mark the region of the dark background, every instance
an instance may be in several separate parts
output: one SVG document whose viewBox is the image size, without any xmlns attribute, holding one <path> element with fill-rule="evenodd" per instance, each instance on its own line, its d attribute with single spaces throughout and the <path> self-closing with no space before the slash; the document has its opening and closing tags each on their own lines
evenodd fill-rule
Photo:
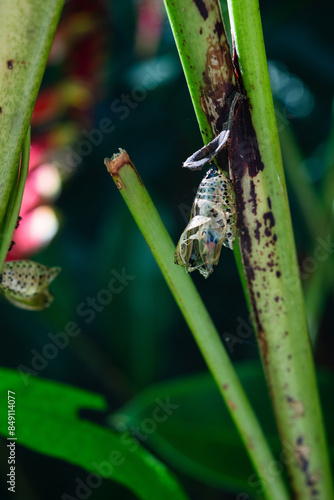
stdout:
<svg viewBox="0 0 334 500">
<path fill-rule="evenodd" d="M 0 356 L 2 366 L 15 369 L 19 365 L 31 366 L 32 349 L 42 352 L 48 334 L 62 331 L 69 320 L 77 322 L 82 331 L 38 376 L 65 383 L 106 395 L 111 412 L 152 383 L 206 370 L 206 366 L 145 242 L 107 172 L 102 161 L 123 147 L 128 151 L 174 241 L 178 239 L 186 223 L 184 207 L 191 207 L 194 192 L 202 176 L 181 169 L 182 162 L 202 145 L 199 130 L 168 21 L 164 15 L 161 29 L 148 47 L 138 39 L 139 3 L 127 0 L 104 2 L 100 0 L 91 5 L 88 1 L 66 2 L 62 22 L 66 24 L 65 47 L 71 33 L 76 33 L 87 18 L 96 22 L 89 36 L 78 36 L 64 58 L 48 66 L 41 90 L 50 89 L 60 81 L 80 80 L 91 92 L 91 104 L 84 109 L 68 104 L 57 118 L 51 114 L 33 128 L 33 141 L 52 134 L 54 123 L 64 128 L 67 122 L 77 124 L 75 140 L 62 146 L 63 164 L 68 167 L 69 151 L 78 151 L 79 142 L 87 139 L 82 131 L 98 129 L 103 118 L 111 119 L 116 127 L 73 168 L 63 168 L 61 194 L 54 203 L 60 222 L 59 232 L 47 247 L 33 255 L 24 256 L 51 266 L 61 266 L 62 272 L 51 286 L 55 299 L 51 307 L 44 312 L 30 312 L 16 309 L 3 298 L 0 303 L 3 345 Z M 309 181 L 320 196 L 325 170 L 323 156 L 330 129 L 334 79 L 333 48 L 333 8 L 330 2 L 262 1 L 260 6 L 267 54 L 270 64 L 276 107 L 284 121 L 288 120 L 300 146 Z M 208 281 L 195 272 L 192 277 L 220 333 L 235 333 L 239 317 L 247 319 L 248 314 L 232 252 L 223 248 L 220 264 Z M 64 491 L 73 492 L 73 478 L 87 474 L 80 469 L 18 446 L 17 452 L 29 499 L 58 499 Z M 107 286 L 113 269 L 120 273 L 123 268 L 134 278 L 89 324 L 77 312 L 78 306 Z M 333 296 L 328 296 L 320 324 L 316 359 L 319 366 L 332 369 Z M 293 188 L 287 184 L 299 259 L 312 253 L 314 243 L 308 233 Z M 236 498 L 181 476 L 181 481 L 192 499 Z M 93 498 L 135 498 L 127 489 L 105 480 L 103 486 L 93 493 Z M 255 340 L 253 335 L 230 354 L 234 363 L 259 357 Z M 142 95 L 135 93 L 134 88 L 141 85 L 149 68 L 160 68 L 165 74 L 153 89 Z M 132 103 L 120 111 L 118 100 L 128 93 Z M 8 493 L 3 484 L 1 492 L 3 498 Z"/>
</svg>

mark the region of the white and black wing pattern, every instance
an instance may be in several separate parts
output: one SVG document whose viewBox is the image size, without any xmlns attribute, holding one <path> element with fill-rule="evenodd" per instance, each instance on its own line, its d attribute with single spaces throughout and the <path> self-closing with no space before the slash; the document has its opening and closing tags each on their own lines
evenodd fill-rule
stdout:
<svg viewBox="0 0 334 500">
<path fill-rule="evenodd" d="M 181 236 L 175 252 L 175 263 L 184 266 L 187 272 L 191 272 L 197 269 L 206 278 L 212 273 L 214 268 L 218 263 L 221 250 L 223 245 L 233 249 L 236 232 L 236 214 L 233 190 L 230 182 L 224 174 L 213 167 L 207 173 L 198 188 L 192 208 L 190 221 Z"/>
</svg>

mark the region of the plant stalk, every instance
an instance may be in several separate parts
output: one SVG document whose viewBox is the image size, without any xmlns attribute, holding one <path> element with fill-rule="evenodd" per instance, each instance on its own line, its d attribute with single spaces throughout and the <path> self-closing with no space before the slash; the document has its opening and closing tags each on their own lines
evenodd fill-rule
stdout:
<svg viewBox="0 0 334 500">
<path fill-rule="evenodd" d="M 22 150 L 21 162 L 18 181 L 13 186 L 11 195 L 7 207 L 6 213 L 1 227 L 2 243 L 0 247 L 0 270 L 3 267 L 14 230 L 16 226 L 21 206 L 25 184 L 27 178 L 29 167 L 30 149 L 31 131 L 29 126 L 24 142 Z"/>
<path fill-rule="evenodd" d="M 247 268 L 248 286 L 252 300 L 252 308 L 263 361 L 283 446 L 290 459 L 287 463 L 295 499 L 333 499 L 333 491 L 327 446 L 315 375 L 315 370 L 309 338 L 302 290 L 299 274 L 277 130 L 266 59 L 258 0 L 228 0 L 229 13 L 237 67 L 250 104 L 252 124 L 257 138 L 257 143 L 246 160 L 240 146 L 241 129 L 237 126 L 231 146 L 232 169 L 236 170 L 237 197 L 241 247 L 244 263 Z M 254 150 L 257 156 L 257 170 L 251 168 Z M 242 121 L 243 117 L 241 109 L 235 120 Z"/>
<path fill-rule="evenodd" d="M 0 119 L 1 123 L 0 144 L 1 153 L 0 160 L 0 226 L 1 228 L 7 210 L 10 197 L 14 191 L 18 176 L 19 159 L 22 146 L 30 124 L 31 117 L 46 65 L 51 46 L 64 2 L 64 0 L 50 0 L 46 2 L 42 0 L 0 0 L 0 10 L 1 27 L 0 34 L 0 58 L 1 62 L 0 83 Z M 4 240 L 0 237 L 0 246 L 4 245 Z"/>
<path fill-rule="evenodd" d="M 226 403 L 232 418 L 238 429 L 247 451 L 256 471 L 262 482 L 264 490 L 263 494 L 270 500 L 284 500 L 289 498 L 281 477 L 277 475 L 273 476 L 269 465 L 275 462 L 256 417 L 243 390 L 236 373 L 214 325 L 189 275 L 185 273 L 184 269 L 174 264 L 174 258 L 175 246 L 162 222 L 158 213 L 152 201 L 128 155 L 124 150 L 120 150 L 120 154 L 115 156 L 110 160 L 104 160 L 107 168 L 143 235 L 189 327 Z"/>
</svg>

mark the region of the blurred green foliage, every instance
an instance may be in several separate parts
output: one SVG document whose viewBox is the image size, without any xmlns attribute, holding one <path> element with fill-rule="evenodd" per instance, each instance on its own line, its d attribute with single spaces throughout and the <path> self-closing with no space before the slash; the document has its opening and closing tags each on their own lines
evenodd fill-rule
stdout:
<svg viewBox="0 0 334 500">
<path fill-rule="evenodd" d="M 74 173 L 65 183 L 56 207 L 62 213 L 62 227 L 52 243 L 33 259 L 48 265 L 61 266 L 62 272 L 51 287 L 56 299 L 49 309 L 39 313 L 17 310 L 1 299 L 0 305 L 3 339 L 1 366 L 15 368 L 20 365 L 32 368 L 33 349 L 42 354 L 51 334 L 64 331 L 69 322 L 75 321 L 82 331 L 38 372 L 39 377 L 66 383 L 103 395 L 108 400 L 110 413 L 115 412 L 135 395 L 152 384 L 205 371 L 206 367 L 192 338 L 146 244 L 103 165 L 103 159 L 123 147 L 129 152 L 175 243 L 184 227 L 201 174 L 196 175 L 180 169 L 183 160 L 202 145 L 195 117 L 168 22 L 164 20 L 161 39 L 156 52 L 148 58 L 135 52 L 136 3 L 128 0 L 107 2 L 108 21 L 104 31 L 108 40 L 105 93 L 92 110 L 92 129 L 99 129 L 104 118 L 111 119 L 115 127 L 89 155 L 84 156 Z M 289 123 L 302 152 L 304 173 L 309 184 L 319 197 L 323 196 L 323 183 L 334 162 L 332 157 L 325 162 L 324 157 L 331 126 L 334 79 L 332 20 L 334 8 L 329 1 L 260 2 L 267 55 L 271 62 L 274 96 L 277 106 L 279 127 Z M 214 321 L 223 337 L 234 335 L 238 340 L 229 351 L 234 362 L 258 359 L 257 345 L 248 325 L 248 314 L 232 253 L 223 249 L 220 264 L 208 281 L 194 274 L 193 278 Z M 38 454 L 18 445 L 19 481 L 24 485 L 25 499 L 57 499 L 66 491 L 74 491 L 74 478 L 86 474 L 81 468 Z M 320 319 L 316 359 L 320 365 L 332 370 L 333 335 L 333 298 L 331 286 L 323 297 L 323 312 Z M 317 242 L 310 235 L 292 185 L 287 183 L 298 252 L 301 260 L 312 253 Z M 79 316 L 90 297 L 94 299 L 107 285 L 113 270 L 121 274 L 123 269 L 134 278 L 104 306 L 92 316 Z M 200 479 L 189 479 L 185 474 L 185 467 L 179 467 L 178 477 L 192 500 L 236 498 L 220 490 L 221 484 L 207 486 Z M 105 482 L 90 498 L 135 498 L 128 490 L 111 482 Z M 157 73 L 157 84 L 145 94 L 135 90 L 153 70 Z M 200 403 L 211 414 L 211 399 L 203 392 Z M 86 417 L 102 423 L 107 421 L 93 412 Z M 2 452 L 1 472 L 7 471 L 6 452 Z M 248 468 L 244 454 L 240 456 L 240 469 Z M 129 95 L 131 104 L 120 103 L 123 95 Z M 1 485 L 2 498 L 6 498 L 7 488 Z M 239 334 L 242 328 L 248 332 L 244 339 Z M 54 77 L 46 71 L 45 81 Z M 267 415 L 262 415 L 265 425 Z"/>
</svg>

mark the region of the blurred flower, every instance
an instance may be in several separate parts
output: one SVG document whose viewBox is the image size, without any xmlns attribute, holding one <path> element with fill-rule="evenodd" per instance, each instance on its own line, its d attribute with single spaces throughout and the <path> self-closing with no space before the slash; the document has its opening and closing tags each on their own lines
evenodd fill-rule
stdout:
<svg viewBox="0 0 334 500">
<path fill-rule="evenodd" d="M 159 0 L 140 0 L 137 5 L 138 13 L 138 17 L 136 33 L 136 51 L 139 56 L 151 57 L 156 54 L 161 38 L 163 25 L 163 3 Z"/>
<path fill-rule="evenodd" d="M 14 243 L 5 260 L 21 259 L 30 256 L 48 244 L 58 231 L 59 223 L 56 211 L 52 206 L 62 190 L 62 183 L 71 175 L 75 173 L 75 166 L 71 169 L 63 165 L 66 149 L 77 141 L 81 130 L 92 125 L 93 110 L 97 101 L 103 97 L 104 89 L 103 83 L 105 62 L 108 56 L 107 45 L 108 35 L 105 6 L 100 0 L 91 1 L 85 0 L 73 0 L 65 6 L 61 20 L 57 30 L 49 58 L 45 79 L 48 83 L 41 88 L 32 117 L 32 137 L 29 170 L 20 212 L 21 221 L 13 236 Z"/>
<path fill-rule="evenodd" d="M 28 256 L 33 254 L 40 250 L 44 247 L 48 245 L 57 232 L 59 227 L 59 221 L 55 211 L 51 206 L 40 206 L 23 215 L 19 228 L 14 234 L 14 238 L 15 244 L 10 252 L 9 252 L 6 260 L 8 261 L 20 259 L 24 256 Z"/>
</svg>

